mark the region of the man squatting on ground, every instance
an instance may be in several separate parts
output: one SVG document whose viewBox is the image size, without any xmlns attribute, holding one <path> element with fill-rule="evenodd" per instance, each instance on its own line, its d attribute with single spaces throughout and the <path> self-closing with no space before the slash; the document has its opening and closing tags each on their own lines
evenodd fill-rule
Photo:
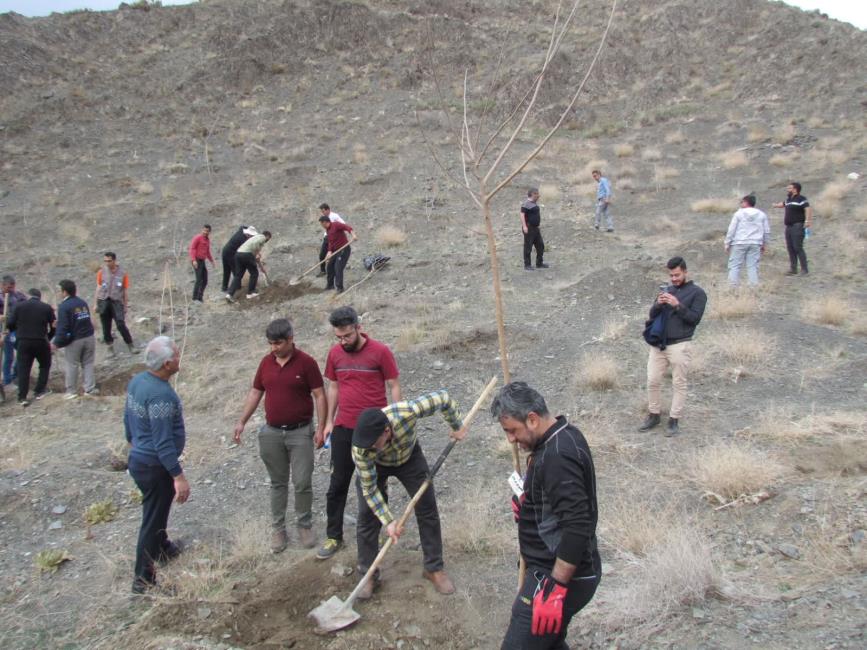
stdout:
<svg viewBox="0 0 867 650">
<path fill-rule="evenodd" d="M 264 246 L 271 238 L 271 233 L 267 230 L 259 234 L 254 235 L 241 244 L 237 251 L 235 261 L 234 276 L 225 297 L 227 301 L 234 302 L 234 294 L 240 289 L 243 278 L 245 272 L 249 272 L 250 277 L 246 296 L 248 300 L 260 296 L 256 291 L 256 287 L 259 274 L 259 265 L 261 261 L 261 252 Z"/>
<path fill-rule="evenodd" d="M 524 266 L 525 270 L 532 271 L 531 258 L 531 251 L 535 246 L 536 260 L 536 268 L 549 268 L 543 261 L 544 251 L 545 250 L 540 228 L 541 219 L 539 204 L 539 191 L 535 188 L 530 188 L 527 193 L 527 198 L 523 201 L 520 209 L 522 229 L 524 240 L 523 252 Z"/>
<path fill-rule="evenodd" d="M 200 233 L 193 237 L 189 246 L 189 256 L 195 275 L 195 282 L 192 299 L 194 301 L 203 302 L 203 294 L 208 282 L 208 275 L 206 265 L 206 260 L 210 260 L 213 270 L 214 266 L 214 261 L 211 252 L 210 240 L 211 226 L 205 223 Z"/>
<path fill-rule="evenodd" d="M 609 180 L 601 174 L 601 170 L 592 170 L 592 177 L 597 183 L 597 190 L 594 217 L 594 228 L 598 230 L 604 216 L 606 223 L 606 232 L 614 232 L 613 218 L 609 210 L 611 195 L 611 188 Z"/>
<path fill-rule="evenodd" d="M 348 244 L 358 239 L 350 226 L 344 222 L 331 221 L 330 216 L 323 215 L 318 218 L 321 225 L 325 231 L 327 243 L 326 268 L 326 290 L 334 289 L 338 294 L 344 290 L 344 271 L 351 254 L 351 248 Z"/>
<path fill-rule="evenodd" d="M 552 417 L 542 395 L 522 381 L 504 385 L 491 404 L 491 414 L 498 420 L 509 440 L 529 452 L 523 494 L 513 498 L 513 510 L 517 522 L 520 553 L 526 564 L 526 576 L 513 604 L 510 623 L 501 647 L 508 650 L 520 650 L 550 648 L 565 649 L 567 629 L 572 617 L 591 600 L 601 579 L 601 563 L 595 534 L 598 516 L 595 473 L 591 452 L 582 433 L 562 416 Z"/>
<path fill-rule="evenodd" d="M 756 197 L 748 194 L 741 199 L 741 208 L 734 213 L 724 240 L 725 250 L 729 253 L 728 268 L 728 280 L 731 287 L 736 288 L 740 282 L 740 273 L 742 266 L 746 265 L 748 281 L 751 287 L 758 286 L 758 270 L 761 254 L 764 253 L 769 242 L 770 232 L 769 222 L 766 214 L 755 207 Z"/>
<path fill-rule="evenodd" d="M 650 321 L 660 318 L 664 324 L 660 345 L 651 345 L 647 365 L 648 416 L 638 429 L 646 432 L 660 424 L 661 402 L 661 385 L 666 368 L 671 367 L 673 392 L 666 436 L 679 434 L 679 423 L 687 397 L 687 377 L 691 354 L 691 342 L 695 329 L 701 320 L 707 303 L 707 296 L 703 289 L 688 279 L 686 262 L 679 256 L 670 259 L 667 263 L 671 284 L 659 293 L 650 310 Z"/>
<path fill-rule="evenodd" d="M 806 197 L 801 195 L 801 184 L 797 182 L 791 182 L 786 186 L 787 196 L 786 201 L 773 204 L 774 208 L 784 208 L 785 239 L 790 263 L 790 268 L 785 275 L 796 275 L 798 271 L 798 262 L 800 262 L 801 275 L 808 275 L 807 257 L 804 249 L 805 229 L 812 229 L 813 210 Z"/>
<path fill-rule="evenodd" d="M 181 554 L 181 547 L 168 540 L 166 531 L 172 502 L 185 503 L 190 495 L 190 487 L 179 461 L 185 445 L 186 436 L 181 402 L 168 380 L 179 371 L 179 350 L 170 337 L 158 336 L 149 342 L 145 351 L 146 370 L 134 376 L 128 385 L 124 416 L 125 437 L 131 446 L 128 459 L 129 472 L 142 494 L 142 519 L 136 551 L 135 571 L 132 591 L 136 594 L 144 593 L 156 584 L 155 564 L 167 562 Z"/>
<path fill-rule="evenodd" d="M 53 349 L 64 349 L 66 399 L 78 398 L 78 385 L 79 365 L 83 371 L 83 386 L 85 395 L 94 395 L 98 393 L 95 383 L 94 369 L 95 355 L 95 336 L 89 306 L 83 299 L 77 296 L 77 286 L 72 280 L 60 280 L 59 288 L 62 299 L 58 307 L 56 334 L 53 341 Z"/>
<path fill-rule="evenodd" d="M 222 270 L 223 270 L 221 289 L 222 293 L 227 293 L 234 272 L 237 252 L 240 246 L 251 237 L 258 233 L 254 226 L 249 226 L 241 225 L 223 247 L 221 251 Z"/>
<path fill-rule="evenodd" d="M 352 455 L 353 430 L 362 411 L 368 408 L 381 408 L 387 406 L 386 387 L 392 402 L 400 402 L 401 396 L 398 366 L 389 347 L 361 332 L 357 313 L 350 305 L 334 309 L 329 318 L 338 342 L 328 353 L 324 375 L 329 382 L 327 389 L 328 414 L 324 435 L 330 435 L 331 463 L 330 481 L 326 496 L 327 537 L 317 552 L 317 558 L 323 560 L 332 557 L 343 544 L 343 528 L 345 504 L 355 466 Z"/>
<path fill-rule="evenodd" d="M 108 347 L 109 352 L 112 356 L 116 353 L 113 346 L 112 319 L 132 355 L 140 351 L 133 345 L 133 340 L 124 320 L 128 309 L 128 291 L 130 284 L 128 275 L 116 261 L 116 254 L 112 252 L 104 252 L 103 267 L 97 272 L 96 281 L 95 311 L 99 314 L 103 333 L 103 341 Z"/>
<path fill-rule="evenodd" d="M 321 277 L 326 275 L 326 259 L 328 252 L 328 230 L 324 232 L 319 254 L 320 265 L 320 269 L 317 275 Z M 321 216 L 327 217 L 331 222 L 346 223 L 344 219 L 337 213 L 333 211 L 327 203 L 322 203 L 319 207 Z"/>
<path fill-rule="evenodd" d="M 386 525 L 386 533 L 396 543 L 402 532 L 388 506 L 387 480 L 391 476 L 397 477 L 412 498 L 429 475 L 429 467 L 417 438 L 415 430 L 418 419 L 430 416 L 439 411 L 452 430 L 450 436 L 457 441 L 463 440 L 467 433 L 457 406 L 446 390 L 439 390 L 412 400 L 397 402 L 381 409 L 375 408 L 366 409 L 359 416 L 352 436 L 352 457 L 358 472 L 357 485 L 359 512 L 357 530 L 358 569 L 361 574 L 367 573 L 379 550 L 379 535 L 382 525 Z M 423 554 L 423 577 L 431 581 L 438 592 L 445 595 L 455 593 L 454 584 L 443 569 L 441 527 L 433 485 L 431 483 L 414 508 Z M 379 581 L 378 570 L 357 595 L 361 599 L 369 599 Z"/>
<path fill-rule="evenodd" d="M 55 331 L 55 314 L 53 308 L 40 300 L 42 292 L 32 287 L 28 292 L 29 300 L 16 303 L 15 308 L 11 310 L 7 323 L 8 330 L 17 334 L 17 356 L 18 402 L 25 407 L 29 405 L 27 398 L 30 382 L 30 374 L 34 360 L 38 361 L 39 369 L 35 391 L 35 399 L 40 400 L 51 391 L 47 387 L 52 360 L 50 343 Z"/>
<path fill-rule="evenodd" d="M 29 297 L 21 291 L 16 290 L 16 279 L 9 274 L 2 277 L 2 291 L 3 295 L 0 299 L 0 312 L 3 316 L 4 324 L 17 303 L 26 301 Z M 15 332 L 10 332 L 4 338 L 3 345 L 2 384 L 7 387 L 17 379 L 16 348 L 16 336 Z"/>
<path fill-rule="evenodd" d="M 271 549 L 273 553 L 282 552 L 289 543 L 285 524 L 290 474 L 294 490 L 294 505 L 300 545 L 311 549 L 315 544 L 312 528 L 312 478 L 314 461 L 313 446 L 322 447 L 327 407 L 322 377 L 315 359 L 294 346 L 294 331 L 290 320 L 282 318 L 271 321 L 265 332 L 271 351 L 261 359 L 239 420 L 234 429 L 234 440 L 239 445 L 245 425 L 256 410 L 264 393 L 265 399 L 265 424 L 259 429 L 259 451 L 269 475 L 271 487 L 270 494 L 272 530 Z M 316 409 L 317 423 L 314 434 L 313 418 L 314 400 Z"/>
</svg>

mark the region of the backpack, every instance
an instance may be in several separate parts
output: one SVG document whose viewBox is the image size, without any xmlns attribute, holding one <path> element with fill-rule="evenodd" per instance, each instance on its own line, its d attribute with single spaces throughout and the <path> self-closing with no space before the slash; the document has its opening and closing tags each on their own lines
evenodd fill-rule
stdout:
<svg viewBox="0 0 867 650">
<path fill-rule="evenodd" d="M 647 319 L 643 333 L 644 340 L 650 345 L 656 347 L 663 351 L 666 347 L 666 338 L 665 334 L 667 321 L 670 309 L 663 309 L 654 319 Z"/>
<path fill-rule="evenodd" d="M 365 256 L 363 260 L 364 267 L 369 271 L 382 269 L 389 261 L 390 257 L 377 253 L 377 254 Z"/>
</svg>

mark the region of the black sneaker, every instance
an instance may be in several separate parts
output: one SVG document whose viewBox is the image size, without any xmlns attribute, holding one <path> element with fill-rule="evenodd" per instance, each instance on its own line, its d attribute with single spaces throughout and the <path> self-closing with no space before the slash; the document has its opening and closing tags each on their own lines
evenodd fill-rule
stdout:
<svg viewBox="0 0 867 650">
<path fill-rule="evenodd" d="M 158 561 L 161 564 L 165 564 L 177 558 L 184 552 L 185 548 L 184 542 L 180 541 L 176 543 L 168 540 L 167 545 L 163 546 L 159 554 Z"/>
<path fill-rule="evenodd" d="M 800 272 L 801 277 L 802 276 L 805 276 L 809 274 L 808 270 L 804 269 L 803 268 Z"/>
<path fill-rule="evenodd" d="M 797 271 L 793 269 L 791 269 L 784 274 L 787 276 L 792 276 L 797 275 Z"/>
<path fill-rule="evenodd" d="M 42 391 L 40 391 L 35 393 L 35 400 L 41 400 L 52 392 L 50 389 L 46 389 Z"/>
<path fill-rule="evenodd" d="M 550 268 L 548 264 L 543 263 L 535 265 L 537 266 L 535 267 L 541 269 L 546 269 Z"/>
<path fill-rule="evenodd" d="M 650 413 L 639 427 L 639 431 L 647 431 L 659 425 L 660 421 L 660 415 L 658 414 Z"/>
<path fill-rule="evenodd" d="M 525 271 L 532 271 L 536 270 L 531 266 L 529 265 L 525 265 L 524 268 Z"/>
<path fill-rule="evenodd" d="M 678 423 L 678 419 L 674 418 L 669 418 L 665 434 L 663 434 L 667 437 L 671 437 L 679 434 L 680 432 Z"/>
<path fill-rule="evenodd" d="M 18 404 L 23 407 L 27 407 L 30 405 L 30 401 L 26 399 L 18 399 Z"/>
</svg>

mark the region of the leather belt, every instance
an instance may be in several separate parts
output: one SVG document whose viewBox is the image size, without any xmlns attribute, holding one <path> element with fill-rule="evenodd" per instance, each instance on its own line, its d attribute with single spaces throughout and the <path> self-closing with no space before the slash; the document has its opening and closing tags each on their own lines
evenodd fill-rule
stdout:
<svg viewBox="0 0 867 650">
<path fill-rule="evenodd" d="M 298 423 L 285 425 L 273 425 L 269 424 L 272 428 L 276 428 L 285 431 L 290 431 L 294 430 L 308 426 L 311 422 L 310 420 Z"/>
</svg>

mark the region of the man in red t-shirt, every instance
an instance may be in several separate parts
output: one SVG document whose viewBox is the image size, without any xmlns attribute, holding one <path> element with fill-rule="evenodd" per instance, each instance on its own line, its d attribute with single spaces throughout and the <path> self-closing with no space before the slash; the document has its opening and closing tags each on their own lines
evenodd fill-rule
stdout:
<svg viewBox="0 0 867 650">
<path fill-rule="evenodd" d="M 211 226 L 205 223 L 200 233 L 193 237 L 189 246 L 189 251 L 190 262 L 195 274 L 195 282 L 192 299 L 194 301 L 203 302 L 203 294 L 208 282 L 208 275 L 205 262 L 209 259 L 213 270 L 214 266 L 214 261 L 211 252 L 209 236 L 211 232 Z"/>
<path fill-rule="evenodd" d="M 353 230 L 348 224 L 335 221 L 331 221 L 330 217 L 326 215 L 321 215 L 319 221 L 326 233 L 328 254 L 325 259 L 327 265 L 326 270 L 326 290 L 333 289 L 339 294 L 344 290 L 343 273 L 351 253 L 351 248 L 348 244 L 358 239 Z"/>
<path fill-rule="evenodd" d="M 352 456 L 352 435 L 358 416 L 367 408 L 384 407 L 390 402 L 401 401 L 398 367 L 391 350 L 384 344 L 362 333 L 356 311 L 350 305 L 333 310 L 329 318 L 338 342 L 329 352 L 324 375 L 330 381 L 327 389 L 328 413 L 325 431 L 330 432 L 331 450 L 331 477 L 326 497 L 327 527 L 327 538 L 317 552 L 317 558 L 323 560 L 332 557 L 343 544 L 343 522 L 345 505 L 355 466 Z M 386 397 L 386 386 L 390 394 L 390 401 Z"/>
<path fill-rule="evenodd" d="M 272 552 L 279 553 L 287 547 L 288 539 L 285 524 L 289 479 L 291 475 L 295 496 L 295 511 L 300 545 L 306 548 L 314 548 L 315 540 L 312 530 L 312 483 L 314 442 L 318 448 L 323 444 L 327 406 L 322 376 L 315 359 L 294 346 L 294 334 L 292 324 L 286 319 L 276 319 L 267 326 L 266 334 L 271 350 L 261 361 L 244 405 L 242 414 L 234 429 L 234 441 L 239 444 L 245 425 L 256 410 L 264 393 L 265 396 L 265 424 L 259 429 L 259 443 L 260 455 L 269 474 L 271 486 Z M 314 400 L 317 426 L 313 426 Z"/>
</svg>

